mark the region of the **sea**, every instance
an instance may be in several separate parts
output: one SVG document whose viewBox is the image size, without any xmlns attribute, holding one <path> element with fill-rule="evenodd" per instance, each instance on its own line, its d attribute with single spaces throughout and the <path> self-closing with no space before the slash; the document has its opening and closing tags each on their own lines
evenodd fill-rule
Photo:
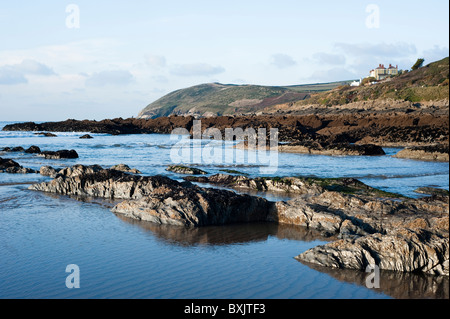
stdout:
<svg viewBox="0 0 450 319">
<path fill-rule="evenodd" d="M 28 190 L 30 185 L 52 179 L 38 174 L 4 174 L 0 175 L 0 299 L 284 299 L 376 299 L 449 298 L 448 278 L 381 271 L 378 286 L 370 285 L 371 273 L 360 271 L 320 268 L 298 262 L 294 257 L 309 249 L 327 243 L 326 239 L 306 228 L 266 223 L 242 224 L 193 228 L 160 225 L 128 219 L 110 212 L 115 202 L 96 198 L 77 198 Z M 163 175 L 182 181 L 182 176 L 165 170 L 171 164 L 192 165 L 211 174 L 224 173 L 242 173 L 252 177 L 266 176 L 352 177 L 377 188 L 411 197 L 425 196 L 414 192 L 417 188 L 425 186 L 449 189 L 449 164 L 443 163 L 392 158 L 402 148 L 385 148 L 386 156 L 332 156 L 279 153 L 268 156 L 266 151 L 237 150 L 233 146 L 240 141 L 194 141 L 185 136 L 160 134 L 126 135 L 90 134 L 94 139 L 79 139 L 86 133 L 54 132 L 58 137 L 37 136 L 34 132 L 0 132 L 0 148 L 20 146 L 27 148 L 36 144 L 42 151 L 50 150 L 75 149 L 79 155 L 79 159 L 49 160 L 32 154 L 0 152 L 0 157 L 13 159 L 23 166 L 38 170 L 42 166 L 61 168 L 79 164 L 97 164 L 107 168 L 117 164 L 124 164 L 141 171 L 143 175 Z M 252 193 L 274 201 L 289 200 L 288 194 Z M 75 273 L 76 268 L 77 284 L 74 288 L 72 280 Z M 13 122 L 0 122 L 0 130 L 6 125 Z"/>
</svg>

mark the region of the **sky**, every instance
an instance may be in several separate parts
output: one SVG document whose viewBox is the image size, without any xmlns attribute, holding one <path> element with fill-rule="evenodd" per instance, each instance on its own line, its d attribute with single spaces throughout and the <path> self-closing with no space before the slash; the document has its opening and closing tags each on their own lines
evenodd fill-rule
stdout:
<svg viewBox="0 0 450 319">
<path fill-rule="evenodd" d="M 311 1 L 293 0 L 229 0 L 225 1 L 199 0 L 173 0 L 157 1 L 149 0 L 107 1 L 70 0 L 10 1 L 0 0 L 0 121 L 55 121 L 68 119 L 91 120 L 120 117 L 135 117 L 147 105 L 172 91 L 204 83 L 248 84 L 282 86 L 358 79 L 368 76 L 370 70 L 381 64 L 398 65 L 400 69 L 409 69 L 418 58 L 425 58 L 425 64 L 439 60 L 449 55 L 449 2 L 445 0 L 398 0 L 394 1 L 374 0 Z"/>
</svg>

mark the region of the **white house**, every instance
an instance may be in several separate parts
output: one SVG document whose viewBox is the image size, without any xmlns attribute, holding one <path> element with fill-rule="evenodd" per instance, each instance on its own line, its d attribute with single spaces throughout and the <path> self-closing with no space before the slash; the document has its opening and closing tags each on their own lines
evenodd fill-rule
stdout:
<svg viewBox="0 0 450 319">
<path fill-rule="evenodd" d="M 398 65 L 394 67 L 390 63 L 388 68 L 385 67 L 384 64 L 379 64 L 379 67 L 370 71 L 370 77 L 372 77 L 379 81 L 398 74 Z"/>
<path fill-rule="evenodd" d="M 360 81 L 353 81 L 350 85 L 350 86 L 355 87 L 357 87 L 361 85 L 362 81 L 362 79 L 358 80 Z"/>
</svg>

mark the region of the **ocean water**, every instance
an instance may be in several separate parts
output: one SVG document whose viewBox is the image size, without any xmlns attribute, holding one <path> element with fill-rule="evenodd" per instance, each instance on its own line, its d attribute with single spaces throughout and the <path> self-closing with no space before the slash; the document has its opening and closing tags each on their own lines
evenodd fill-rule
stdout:
<svg viewBox="0 0 450 319">
<path fill-rule="evenodd" d="M 114 203 L 105 200 L 92 198 L 78 199 L 65 196 L 28 191 L 29 185 L 51 179 L 37 174 L 0 174 L 0 298 L 144 298 L 167 299 L 203 298 L 212 299 L 311 299 L 448 298 L 448 280 L 427 276 L 382 272 L 380 289 L 370 289 L 366 287 L 367 274 L 363 272 L 312 268 L 297 261 L 294 257 L 315 246 L 327 243 L 319 235 L 300 227 L 274 225 L 269 223 L 188 229 L 133 221 L 113 214 L 110 209 Z M 420 196 L 413 191 L 422 185 L 449 189 L 449 164 L 400 159 L 391 157 L 400 149 L 386 149 L 387 155 L 379 157 L 325 156 L 278 153 L 274 158 L 267 154 L 233 149 L 234 142 L 200 142 L 167 135 L 121 135 L 91 134 L 95 139 L 84 140 L 78 138 L 85 133 L 56 133 L 57 137 L 36 136 L 33 132 L 0 132 L 0 149 L 4 147 L 37 145 L 43 150 L 75 149 L 81 158 L 73 160 L 47 160 L 30 154 L 18 153 L 0 153 L 0 157 L 13 159 L 23 166 L 36 169 L 48 165 L 58 168 L 78 164 L 97 164 L 107 167 L 122 163 L 138 169 L 145 175 L 166 175 L 175 179 L 181 179 L 180 175 L 165 171 L 166 167 L 178 159 L 213 174 L 229 170 L 236 170 L 254 176 L 291 176 L 354 177 L 374 187 L 412 197 Z M 66 267 L 71 264 L 78 265 L 80 272 L 80 289 L 66 288 Z M 271 194 L 258 194 L 272 200 L 285 200 L 287 195 Z M 193 143 L 192 148 L 181 148 L 189 143 Z M 0 122 L 0 129 L 8 123 Z"/>
</svg>

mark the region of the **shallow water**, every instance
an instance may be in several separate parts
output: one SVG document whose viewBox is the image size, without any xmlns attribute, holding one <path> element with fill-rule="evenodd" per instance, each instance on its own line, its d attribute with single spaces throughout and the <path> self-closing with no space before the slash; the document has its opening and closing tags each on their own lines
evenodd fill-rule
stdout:
<svg viewBox="0 0 450 319">
<path fill-rule="evenodd" d="M 382 273 L 381 289 L 369 289 L 365 287 L 366 273 L 353 271 L 334 271 L 327 269 L 314 269 L 297 261 L 294 257 L 310 248 L 325 243 L 320 236 L 303 228 L 270 224 L 238 225 L 192 229 L 164 226 L 133 221 L 115 215 L 109 210 L 113 203 L 98 199 L 81 200 L 64 196 L 46 194 L 27 190 L 30 184 L 50 179 L 36 174 L 22 175 L 0 174 L 0 298 L 216 298 L 233 299 L 260 298 L 264 299 L 315 298 L 448 298 L 448 281 L 425 276 Z M 243 159 L 250 157 L 247 151 L 236 150 L 234 162 L 218 155 L 218 150 L 228 155 L 234 144 L 214 142 L 215 155 L 209 158 L 204 156 L 201 161 L 195 161 L 202 150 L 196 145 L 190 163 L 213 174 L 225 169 L 232 169 L 254 176 L 268 175 L 287 176 L 355 177 L 372 186 L 409 196 L 420 196 L 413 191 L 420 186 L 435 186 L 448 189 L 449 164 L 397 159 L 390 157 L 399 149 L 386 149 L 388 155 L 380 157 L 336 157 L 278 153 L 276 172 L 264 172 L 265 165 Z M 115 136 L 92 134 L 93 140 L 80 140 L 81 133 L 56 133 L 58 137 L 41 137 L 29 132 L 0 132 L 0 147 L 37 145 L 43 150 L 75 149 L 81 157 L 75 160 L 48 160 L 24 153 L 0 153 L 0 157 L 12 158 L 25 167 L 37 169 L 44 165 L 62 167 L 76 164 L 97 164 L 107 167 L 121 163 L 140 170 L 147 175 L 163 174 L 179 180 L 181 176 L 164 170 L 173 162 L 172 149 L 179 140 L 171 140 L 169 135 L 133 135 Z M 67 289 L 65 267 L 70 264 L 77 264 L 80 269 L 80 289 Z M 268 194 L 270 200 L 286 199 L 282 195 Z"/>
</svg>

